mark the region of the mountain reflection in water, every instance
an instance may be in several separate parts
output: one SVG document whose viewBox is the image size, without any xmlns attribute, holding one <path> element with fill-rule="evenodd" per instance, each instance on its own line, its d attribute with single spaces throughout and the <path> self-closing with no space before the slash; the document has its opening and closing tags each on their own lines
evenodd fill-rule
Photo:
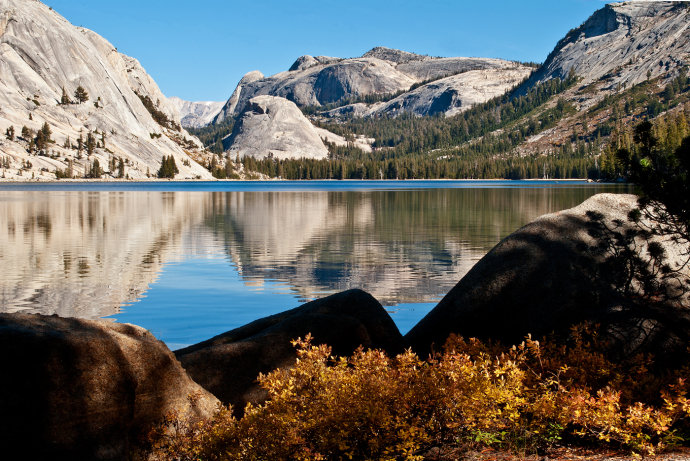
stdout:
<svg viewBox="0 0 690 461">
<path fill-rule="evenodd" d="M 137 191 L 0 191 L 0 311 L 44 313 L 91 318 L 114 316 L 119 321 L 132 321 L 150 329 L 169 344 L 187 344 L 327 294 L 356 287 L 370 292 L 385 305 L 404 310 L 419 303 L 424 309 L 410 318 L 394 312 L 393 319 L 405 330 L 420 317 L 462 278 L 472 265 L 505 236 L 540 215 L 574 206 L 601 191 L 626 192 L 625 188 L 601 185 L 569 187 L 485 188 L 391 190 L 233 191 L 229 192 Z"/>
</svg>

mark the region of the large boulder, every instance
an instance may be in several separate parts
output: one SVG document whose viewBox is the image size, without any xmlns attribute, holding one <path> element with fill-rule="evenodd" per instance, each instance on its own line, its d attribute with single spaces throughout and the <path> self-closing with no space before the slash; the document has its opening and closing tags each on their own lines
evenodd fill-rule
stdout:
<svg viewBox="0 0 690 461">
<path fill-rule="evenodd" d="M 541 217 L 507 237 L 482 258 L 427 316 L 422 319 L 406 336 L 407 342 L 422 355 L 441 348 L 448 337 L 453 334 L 512 344 L 519 343 L 528 333 L 538 337 L 554 333 L 557 337 L 566 338 L 572 326 L 586 322 L 602 325 L 603 336 L 613 356 L 621 358 L 640 352 L 650 352 L 669 357 L 671 352 L 684 349 L 690 336 L 690 316 L 687 309 L 677 305 L 640 302 L 639 297 L 626 295 L 617 283 L 622 267 L 611 257 L 616 250 L 615 239 L 604 240 L 601 236 L 602 224 L 607 226 L 620 236 L 629 231 L 632 225 L 627 219 L 628 212 L 636 206 L 636 197 L 631 195 L 600 194 L 571 209 Z M 671 243 L 665 242 L 669 263 L 675 268 L 682 259 L 682 252 Z M 647 257 L 648 242 L 638 238 L 635 244 L 642 259 Z M 614 245 L 607 247 L 598 245 L 607 242 Z"/>
<path fill-rule="evenodd" d="M 210 339 L 175 352 L 179 360 L 193 379 L 226 403 L 230 403 L 240 412 L 248 402 L 256 403 L 266 399 L 266 394 L 255 381 L 260 373 L 266 373 L 278 368 L 292 366 L 296 358 L 296 350 L 291 344 L 291 340 L 311 334 L 315 344 L 327 344 L 332 347 L 334 355 L 351 355 L 360 345 L 366 348 L 380 348 L 392 354 L 402 351 L 402 337 L 389 315 L 371 295 L 360 290 L 350 290 L 310 302 L 294 309 L 258 320 Z"/>
<path fill-rule="evenodd" d="M 294 103 L 284 98 L 272 96 L 257 96 L 249 101 L 234 127 L 232 134 L 223 140 L 224 147 L 234 158 L 237 154 L 242 157 L 247 156 L 258 158 L 273 157 L 277 159 L 303 158 L 324 159 L 328 157 L 328 150 L 314 127 Z"/>
<path fill-rule="evenodd" d="M 170 412 L 176 412 L 182 417 L 209 417 L 217 407 L 218 400 L 191 380 L 167 347 L 142 328 L 126 324 L 27 314 L 0 314 L 0 369 L 4 373 L 0 383 L 0 443 L 5 459 L 94 459 L 103 460 L 130 459 L 142 436 Z"/>
</svg>

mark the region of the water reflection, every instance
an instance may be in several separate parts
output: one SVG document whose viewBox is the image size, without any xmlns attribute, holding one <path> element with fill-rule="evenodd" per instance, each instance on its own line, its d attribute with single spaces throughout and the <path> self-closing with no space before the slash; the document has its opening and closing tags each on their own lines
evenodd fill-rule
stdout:
<svg viewBox="0 0 690 461">
<path fill-rule="evenodd" d="M 223 242 L 232 260 L 245 280 L 259 282 L 269 279 L 287 282 L 303 302 L 317 295 L 357 287 L 365 289 L 386 305 L 432 301 L 445 293 L 499 240 L 539 215 L 577 205 L 593 193 L 593 188 L 557 189 L 443 189 L 400 191 L 289 192 L 213 193 L 213 209 L 206 223 Z"/>
<path fill-rule="evenodd" d="M 0 312 L 24 311 L 94 318 L 118 314 L 124 305 L 129 312 L 156 307 L 159 311 L 156 323 L 165 320 L 176 329 L 190 328 L 190 315 L 198 319 L 210 316 L 208 306 L 224 303 L 223 310 L 234 309 L 238 324 L 294 306 L 321 295 L 354 287 L 367 289 L 385 305 L 431 303 L 440 298 L 500 239 L 541 214 L 572 207 L 597 192 L 611 189 L 610 185 L 581 187 L 385 190 L 240 191 L 224 192 L 92 191 L 0 191 Z M 252 302 L 252 311 L 227 292 L 221 297 L 208 286 L 220 287 L 228 277 L 237 277 L 259 302 Z M 191 302 L 168 309 L 171 297 L 159 296 L 159 291 L 175 291 L 166 284 L 155 283 L 174 266 L 176 288 L 184 287 Z M 275 293 L 289 294 L 290 302 L 276 301 Z M 222 270 L 225 278 L 209 281 Z M 184 280 L 209 280 L 204 284 Z M 148 295 L 147 303 L 135 303 Z"/>
</svg>

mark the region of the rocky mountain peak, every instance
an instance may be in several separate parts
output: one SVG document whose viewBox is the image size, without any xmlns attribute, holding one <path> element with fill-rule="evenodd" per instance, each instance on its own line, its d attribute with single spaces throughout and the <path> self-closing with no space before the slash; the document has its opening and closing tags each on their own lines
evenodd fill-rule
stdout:
<svg viewBox="0 0 690 461">
<path fill-rule="evenodd" d="M 629 1 L 609 4 L 597 11 L 580 26 L 572 30 L 559 42 L 541 67 L 530 80 L 529 85 L 556 77 L 563 78 L 572 70 L 587 83 L 602 79 L 608 80 L 611 86 L 639 83 L 650 77 L 674 73 L 675 69 L 688 65 L 690 61 L 690 2 L 658 1 Z"/>
<path fill-rule="evenodd" d="M 412 61 L 419 61 L 429 59 L 428 57 L 400 50 L 379 46 L 378 46 L 365 53 L 362 57 L 367 58 L 375 58 L 395 63 L 396 64 L 406 63 Z"/>
<path fill-rule="evenodd" d="M 198 128 L 209 124 L 222 108 L 226 102 L 222 101 L 218 102 L 212 101 L 206 101 L 190 102 L 177 97 L 171 97 L 167 99 L 175 108 L 178 116 L 181 121 L 181 125 L 186 128 Z"/>
<path fill-rule="evenodd" d="M 258 70 L 254 70 L 247 73 L 243 76 L 239 83 L 240 85 L 247 84 L 257 81 L 261 80 L 261 79 L 265 78 L 264 74 Z"/>
<path fill-rule="evenodd" d="M 339 58 L 327 56 L 319 56 L 303 55 L 298 58 L 289 69 L 289 71 L 299 71 L 308 69 L 315 66 L 328 64 L 340 61 L 342 60 Z"/>
</svg>

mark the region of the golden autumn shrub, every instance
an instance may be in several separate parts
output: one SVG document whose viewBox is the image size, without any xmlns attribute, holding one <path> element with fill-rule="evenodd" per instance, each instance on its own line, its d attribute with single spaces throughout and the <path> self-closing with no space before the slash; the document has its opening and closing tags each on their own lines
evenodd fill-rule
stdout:
<svg viewBox="0 0 690 461">
<path fill-rule="evenodd" d="M 562 441 L 617 445 L 636 452 L 650 453 L 680 441 L 679 422 L 689 414 L 690 405 L 685 397 L 686 386 L 682 380 L 666 387 L 656 403 L 632 401 L 632 397 L 644 393 L 637 389 L 623 389 L 647 367 L 642 358 L 638 367 L 627 365 L 628 373 L 598 352 L 587 334 L 580 332 L 571 345 L 542 344 L 529 338 L 519 345 L 509 348 L 453 337 L 442 353 L 423 361 L 409 351 L 392 358 L 377 350 L 358 350 L 350 357 L 331 357 L 330 347 L 312 345 L 309 337 L 295 341 L 299 358 L 292 369 L 279 369 L 258 378 L 270 398 L 262 405 L 248 405 L 242 418 L 233 417 L 231 409 L 221 409 L 212 420 L 189 424 L 172 417 L 156 432 L 154 451 L 161 459 L 202 460 L 330 460 L 336 459 L 377 460 L 421 460 L 425 451 L 432 447 L 480 446 L 491 445 L 523 453 L 532 452 Z"/>
</svg>

